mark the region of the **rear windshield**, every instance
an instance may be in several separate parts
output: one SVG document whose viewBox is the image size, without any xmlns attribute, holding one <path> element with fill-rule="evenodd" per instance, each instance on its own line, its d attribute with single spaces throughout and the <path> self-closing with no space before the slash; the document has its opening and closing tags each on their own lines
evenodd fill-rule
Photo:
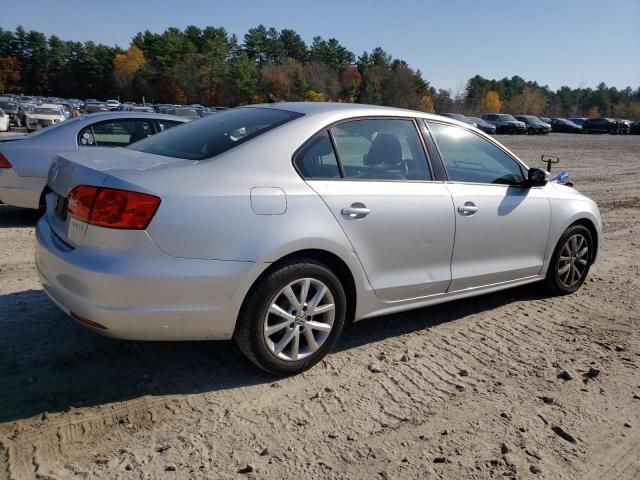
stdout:
<svg viewBox="0 0 640 480">
<path fill-rule="evenodd" d="M 499 117 L 501 121 L 514 121 L 516 120 L 512 115 L 506 114 L 500 114 Z"/>
<path fill-rule="evenodd" d="M 283 124 L 303 115 L 298 113 L 268 108 L 247 107 L 233 109 L 170 129 L 160 134 L 153 136 L 127 147 L 133 150 L 164 156 L 193 160 L 201 160 L 211 158 Z"/>
</svg>

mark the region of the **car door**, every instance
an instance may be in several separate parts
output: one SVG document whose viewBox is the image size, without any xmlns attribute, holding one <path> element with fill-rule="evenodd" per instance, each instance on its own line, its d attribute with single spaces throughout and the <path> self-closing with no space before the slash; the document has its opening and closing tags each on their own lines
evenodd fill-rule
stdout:
<svg viewBox="0 0 640 480">
<path fill-rule="evenodd" d="M 540 273 L 543 265 L 550 227 L 550 204 L 544 187 L 527 187 L 524 183 L 526 173 L 522 165 L 498 145 L 478 134 L 467 129 L 435 122 L 428 122 L 430 130 L 446 169 L 449 180 L 447 186 L 452 196 L 456 222 L 455 245 L 451 262 L 452 280 L 449 291 L 455 291 L 534 276 Z"/>
<path fill-rule="evenodd" d="M 308 183 L 323 199 L 346 234 L 363 266 L 375 294 L 383 301 L 393 301 L 446 292 L 450 282 L 450 261 L 454 237 L 454 220 L 451 197 L 443 182 L 433 180 L 422 141 L 413 119 L 393 118 L 355 119 L 340 123 L 320 133 L 305 146 L 296 157 L 297 168 Z"/>
</svg>

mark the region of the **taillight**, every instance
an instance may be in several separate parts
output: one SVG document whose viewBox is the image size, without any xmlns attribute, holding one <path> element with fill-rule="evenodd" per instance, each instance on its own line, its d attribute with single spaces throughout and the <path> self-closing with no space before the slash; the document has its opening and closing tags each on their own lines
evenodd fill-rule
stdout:
<svg viewBox="0 0 640 480">
<path fill-rule="evenodd" d="M 8 159 L 1 153 L 0 154 L 0 168 L 8 169 L 13 167 L 12 166 Z"/>
<path fill-rule="evenodd" d="M 87 186 L 76 186 L 68 196 L 68 213 L 73 217 L 92 225 L 109 228 L 142 230 L 146 228 L 152 219 L 160 203 L 160 198 L 148 194 L 117 189 Z"/>
<path fill-rule="evenodd" d="M 97 194 L 99 189 L 98 187 L 88 186 L 76 186 L 70 193 L 67 198 L 68 202 L 68 212 L 72 217 L 85 222 L 89 222 L 91 211 Z"/>
</svg>

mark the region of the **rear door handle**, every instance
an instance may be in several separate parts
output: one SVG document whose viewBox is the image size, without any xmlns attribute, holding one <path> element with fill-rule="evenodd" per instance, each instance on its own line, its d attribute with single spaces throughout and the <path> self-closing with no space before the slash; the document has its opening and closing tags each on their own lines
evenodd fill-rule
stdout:
<svg viewBox="0 0 640 480">
<path fill-rule="evenodd" d="M 473 202 L 465 202 L 464 206 L 459 206 L 457 210 L 461 214 L 465 216 L 470 216 L 476 213 L 479 209 Z"/>
<path fill-rule="evenodd" d="M 363 204 L 359 203 L 357 204 L 353 204 L 349 207 L 342 208 L 341 213 L 344 216 L 357 219 L 359 218 L 363 218 L 370 213 L 370 209 Z"/>
</svg>

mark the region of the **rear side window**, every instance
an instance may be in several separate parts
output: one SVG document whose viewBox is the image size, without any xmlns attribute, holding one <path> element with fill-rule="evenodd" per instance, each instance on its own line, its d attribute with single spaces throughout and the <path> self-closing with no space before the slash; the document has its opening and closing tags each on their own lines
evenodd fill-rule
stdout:
<svg viewBox="0 0 640 480">
<path fill-rule="evenodd" d="M 499 184 L 514 185 L 521 184 L 524 180 L 523 172 L 519 164 L 505 152 L 492 143 L 477 135 L 463 128 L 435 123 L 430 123 L 429 126 L 437 145 L 451 181 L 458 182 L 468 182 L 490 184 Z"/>
<path fill-rule="evenodd" d="M 122 119 L 120 120 L 106 121 L 93 124 L 81 130 L 78 137 L 78 145 L 83 146 L 114 147 L 124 147 L 153 135 L 155 131 L 150 120 L 140 120 Z"/>
<path fill-rule="evenodd" d="M 131 146 L 131 149 L 147 153 L 190 160 L 201 160 L 214 157 L 263 134 L 270 130 L 302 116 L 302 114 L 288 111 L 269 108 L 251 107 L 233 109 L 189 123 L 178 129 L 172 129 Z"/>
<path fill-rule="evenodd" d="M 323 178 L 340 178 L 340 172 L 329 134 L 325 131 L 317 135 L 304 145 L 302 149 L 297 153 L 294 162 L 298 170 L 303 177 L 308 179 Z"/>
<path fill-rule="evenodd" d="M 186 122 L 179 122 L 171 120 L 166 120 L 162 119 L 164 120 L 157 120 L 157 123 L 159 128 L 159 132 L 161 132 L 169 129 L 175 126 L 181 125 Z"/>
<path fill-rule="evenodd" d="M 393 180 L 430 180 L 431 177 L 425 153 L 413 121 L 402 119 L 368 119 L 364 120 L 355 120 L 339 124 L 331 129 L 342 166 L 346 178 Z"/>
</svg>

